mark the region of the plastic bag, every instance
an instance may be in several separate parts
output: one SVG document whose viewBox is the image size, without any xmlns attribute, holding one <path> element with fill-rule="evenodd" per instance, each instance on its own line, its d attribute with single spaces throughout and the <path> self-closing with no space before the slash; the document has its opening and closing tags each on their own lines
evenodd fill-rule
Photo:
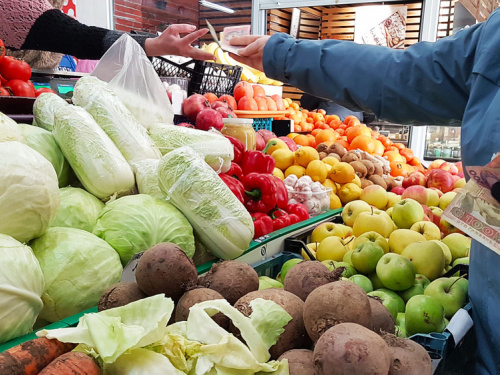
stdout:
<svg viewBox="0 0 500 375">
<path fill-rule="evenodd" d="M 160 79 L 141 46 L 132 38 L 125 33 L 111 46 L 101 59 L 91 74 L 104 81 L 109 83 L 108 87 L 114 91 L 141 124 L 148 130 L 151 124 L 159 122 L 173 124 L 173 111 L 168 96 Z"/>
</svg>

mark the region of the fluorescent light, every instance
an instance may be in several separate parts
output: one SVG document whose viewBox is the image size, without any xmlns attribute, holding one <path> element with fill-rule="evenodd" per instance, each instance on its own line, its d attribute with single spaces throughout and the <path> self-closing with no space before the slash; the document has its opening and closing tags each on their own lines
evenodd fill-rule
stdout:
<svg viewBox="0 0 500 375">
<path fill-rule="evenodd" d="M 199 3 L 200 5 L 217 10 L 223 12 L 227 13 L 231 13 L 231 14 L 235 12 L 233 9 L 208 1 L 204 0 L 200 0 Z"/>
</svg>

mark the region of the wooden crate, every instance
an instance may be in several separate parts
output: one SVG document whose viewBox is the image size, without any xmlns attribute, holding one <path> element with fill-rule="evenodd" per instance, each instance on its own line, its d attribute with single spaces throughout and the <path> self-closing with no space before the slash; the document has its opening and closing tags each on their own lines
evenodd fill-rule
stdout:
<svg viewBox="0 0 500 375">
<path fill-rule="evenodd" d="M 475 17 L 477 21 L 482 22 L 486 20 L 489 16 L 496 8 L 500 6 L 500 0 L 459 0 L 462 5 Z"/>
</svg>

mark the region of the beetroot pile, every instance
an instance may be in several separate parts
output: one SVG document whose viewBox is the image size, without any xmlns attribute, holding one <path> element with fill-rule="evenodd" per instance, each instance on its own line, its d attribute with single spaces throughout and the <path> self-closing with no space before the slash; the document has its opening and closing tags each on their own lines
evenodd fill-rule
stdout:
<svg viewBox="0 0 500 375">
<path fill-rule="evenodd" d="M 226 261 L 214 264 L 208 273 L 198 276 L 195 266 L 179 247 L 171 243 L 161 243 L 146 251 L 140 260 L 136 272 L 137 283 L 120 283 L 104 293 L 99 304 L 99 310 L 120 306 L 149 295 L 162 294 L 173 299 L 176 307 L 172 320 L 176 322 L 187 319 L 190 307 L 200 302 L 224 298 L 247 317 L 252 313 L 250 302 L 257 298 L 270 300 L 281 306 L 292 318 L 277 342 L 269 349 L 272 359 L 288 359 L 290 375 L 354 374 L 359 375 L 416 374 L 421 375 L 432 374 L 431 361 L 427 351 L 418 344 L 408 339 L 399 338 L 394 335 L 395 325 L 391 314 L 379 299 L 368 297 L 363 289 L 351 282 L 340 280 L 342 268 L 332 271 L 318 261 L 304 261 L 292 267 L 285 277 L 284 289 L 274 288 L 259 290 L 259 278 L 255 270 L 249 265 L 235 261 Z M 238 331 L 223 314 L 217 313 L 212 318 L 222 327 L 241 339 Z"/>
</svg>

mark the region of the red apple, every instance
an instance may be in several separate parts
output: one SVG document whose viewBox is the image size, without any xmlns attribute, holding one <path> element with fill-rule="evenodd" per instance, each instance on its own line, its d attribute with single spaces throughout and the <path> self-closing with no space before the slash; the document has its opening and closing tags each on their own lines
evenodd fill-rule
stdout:
<svg viewBox="0 0 500 375">
<path fill-rule="evenodd" d="M 426 186 L 427 179 L 425 175 L 423 173 L 419 172 L 412 172 L 412 173 L 403 179 L 402 186 L 406 188 L 410 186 L 417 185 Z"/>
<path fill-rule="evenodd" d="M 442 231 L 440 224 L 441 218 L 443 211 L 441 208 L 437 207 L 433 207 L 431 210 L 432 214 L 432 219 L 433 223 L 440 227 L 441 231 Z"/>
<path fill-rule="evenodd" d="M 410 198 L 415 200 L 423 205 L 427 203 L 428 196 L 427 195 L 427 190 L 428 189 L 423 186 L 419 185 L 414 185 L 407 188 L 406 188 L 402 195 L 402 199 Z"/>
<path fill-rule="evenodd" d="M 192 124 L 184 122 L 177 124 L 177 126 L 185 127 L 190 128 L 195 128 Z"/>
<path fill-rule="evenodd" d="M 256 132 L 261 135 L 266 143 L 267 145 L 267 143 L 270 139 L 277 138 L 276 134 L 271 131 L 265 129 L 261 129 Z"/>
<path fill-rule="evenodd" d="M 402 186 L 397 186 L 393 188 L 392 187 L 391 192 L 396 194 L 398 195 L 402 195 L 405 190 L 406 189 Z"/>
<path fill-rule="evenodd" d="M 463 168 L 462 161 L 458 161 L 460 162 L 455 163 L 455 165 L 458 171 L 458 173 L 463 172 Z"/>
<path fill-rule="evenodd" d="M 454 184 L 459 180 L 462 178 L 457 175 L 452 175 L 453 180 Z"/>
<path fill-rule="evenodd" d="M 451 191 L 453 188 L 454 182 L 451 174 L 448 172 L 441 169 L 434 169 L 429 172 L 427 186 L 432 187 L 438 188 L 441 192 L 445 193 Z"/>
<path fill-rule="evenodd" d="M 434 216 L 432 211 L 427 205 L 423 204 L 422 203 L 423 210 L 424 208 L 424 213 L 428 219 L 428 221 L 435 221 L 433 220 L 433 216 Z"/>
<path fill-rule="evenodd" d="M 298 148 L 296 143 L 290 138 L 285 136 L 282 136 L 278 138 L 284 141 L 287 145 L 290 150 L 292 151 L 296 151 Z"/>
<path fill-rule="evenodd" d="M 224 126 L 223 122 L 223 118 L 221 114 L 215 110 L 208 108 L 199 112 L 196 118 L 196 128 L 203 130 L 208 130 L 212 127 L 216 128 L 217 130 L 221 130 Z"/>
<path fill-rule="evenodd" d="M 445 163 L 445 160 L 439 159 L 435 159 L 430 165 L 428 168 L 430 170 L 439 168 L 441 164 Z"/>
<path fill-rule="evenodd" d="M 427 216 L 429 215 L 424 214 L 424 216 L 422 220 L 423 221 L 433 221 Z"/>
<path fill-rule="evenodd" d="M 265 148 L 266 144 L 265 140 L 259 132 L 257 132 L 256 135 L 256 150 L 261 151 Z"/>
<path fill-rule="evenodd" d="M 206 97 L 202 95 L 198 94 L 194 94 L 186 98 L 183 102 L 183 112 L 186 117 L 192 121 L 196 120 L 198 114 L 203 110 L 207 108 L 210 108 L 210 104 Z"/>
<path fill-rule="evenodd" d="M 464 172 L 463 171 L 459 171 L 457 174 L 457 176 L 461 177 L 459 178 L 464 178 Z"/>
<path fill-rule="evenodd" d="M 439 167 L 439 169 L 445 170 L 453 175 L 455 175 L 459 172 L 457 167 L 452 163 L 448 162 L 443 162 Z"/>
<path fill-rule="evenodd" d="M 437 188 L 435 187 L 429 187 L 429 189 L 436 191 L 439 197 L 441 197 L 443 194 L 443 192 Z"/>
<path fill-rule="evenodd" d="M 237 118 L 237 116 L 234 112 L 230 107 L 220 107 L 220 106 L 215 109 L 215 110 L 221 114 L 223 118 L 229 118 L 229 117 L 233 118 Z"/>
</svg>

